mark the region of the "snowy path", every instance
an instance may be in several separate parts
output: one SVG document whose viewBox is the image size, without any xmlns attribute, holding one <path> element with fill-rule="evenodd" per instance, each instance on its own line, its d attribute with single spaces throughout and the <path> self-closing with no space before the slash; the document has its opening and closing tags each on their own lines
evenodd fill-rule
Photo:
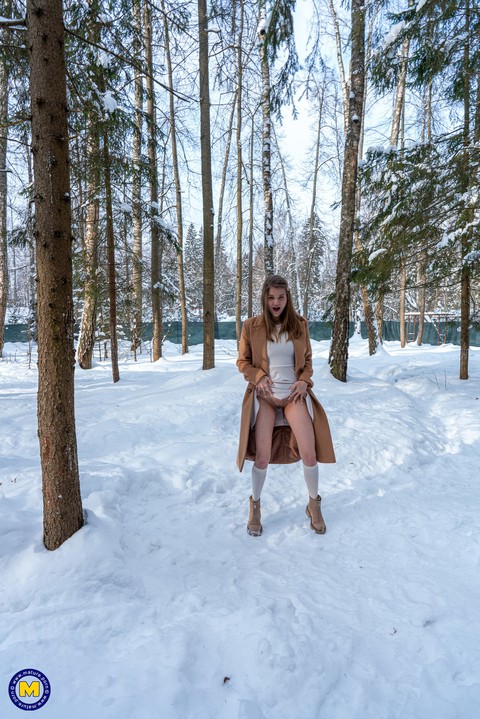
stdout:
<svg viewBox="0 0 480 719">
<path fill-rule="evenodd" d="M 56 553 L 45 552 L 41 542 L 41 499 L 35 421 L 35 372 L 13 361 L 0 363 L 0 613 L 0 717 L 19 715 L 7 695 L 8 680 L 19 668 L 35 667 L 46 673 L 52 685 L 52 698 L 42 710 L 44 719 L 83 719 L 89 712 L 97 719 L 323 719 L 475 719 L 480 701 L 479 605 L 480 523 L 480 350 L 472 353 L 470 381 L 457 381 L 458 348 L 401 348 L 393 342 L 377 357 L 368 359 L 365 343 L 353 344 L 348 384 L 335 383 L 326 369 L 327 343 L 314 343 L 316 391 L 331 420 L 338 463 L 321 468 L 321 487 L 328 530 L 323 538 L 310 531 L 305 513 L 306 496 L 300 466 L 270 468 L 263 496 L 264 536 L 253 539 L 245 531 L 249 485 L 249 470 L 240 475 L 235 465 L 240 404 L 245 384 L 235 367 L 235 343 L 222 341 L 217 347 L 217 369 L 202 372 L 200 346 L 182 358 L 172 345 L 158 363 L 123 364 L 120 383 L 113 387 L 107 365 L 77 375 L 77 424 L 82 490 L 89 523 Z"/>
</svg>

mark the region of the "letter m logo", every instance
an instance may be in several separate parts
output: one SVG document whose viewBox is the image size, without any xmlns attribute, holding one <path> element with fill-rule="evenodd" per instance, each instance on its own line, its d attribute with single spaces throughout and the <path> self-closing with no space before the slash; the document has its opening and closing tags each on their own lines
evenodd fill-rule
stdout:
<svg viewBox="0 0 480 719">
<path fill-rule="evenodd" d="M 34 680 L 29 684 L 27 681 L 23 680 L 19 684 L 19 696 L 22 697 L 28 696 L 39 697 L 40 695 L 40 681 Z"/>
</svg>

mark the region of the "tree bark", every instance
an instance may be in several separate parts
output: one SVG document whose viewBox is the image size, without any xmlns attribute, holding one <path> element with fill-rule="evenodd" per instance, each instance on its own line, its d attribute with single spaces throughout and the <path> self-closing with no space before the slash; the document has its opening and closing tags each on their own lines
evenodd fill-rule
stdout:
<svg viewBox="0 0 480 719">
<path fill-rule="evenodd" d="M 407 278 L 405 257 L 402 255 L 400 259 L 400 308 L 399 313 L 400 335 L 400 342 L 402 349 L 407 345 L 405 319 L 405 308 L 406 286 L 406 282 Z"/>
<path fill-rule="evenodd" d="M 248 267 L 248 287 L 247 310 L 247 317 L 252 317 L 253 313 L 253 236 L 254 214 L 254 142 L 255 120 L 255 113 L 252 113 L 251 122 L 250 153 L 249 180 L 249 214 Z"/>
<path fill-rule="evenodd" d="M 347 134 L 348 128 L 348 119 L 350 110 L 349 89 L 346 79 L 343 61 L 343 52 L 340 28 L 337 14 L 334 6 L 332 0 L 328 0 L 328 4 L 334 27 L 336 46 L 337 58 L 341 83 L 344 112 L 343 111 L 344 123 L 344 133 Z"/>
<path fill-rule="evenodd" d="M 409 39 L 407 36 L 402 43 L 402 58 L 401 67 L 396 89 L 396 94 L 394 103 L 394 107 L 390 140 L 390 144 L 395 147 L 398 145 L 402 117 L 404 112 L 406 79 L 408 62 L 409 46 Z"/>
<path fill-rule="evenodd" d="M 288 222 L 288 248 L 292 258 L 291 262 L 295 279 L 291 287 L 292 300 L 296 311 L 301 311 L 302 306 L 298 264 L 296 255 L 295 244 L 295 229 L 292 209 L 292 205 L 288 185 L 285 164 L 279 145 L 277 135 L 273 126 L 273 137 L 280 167 L 285 195 L 285 199 Z"/>
<path fill-rule="evenodd" d="M 215 239 L 215 293 L 216 309 L 218 312 L 218 301 L 225 289 L 225 284 L 220 270 L 222 255 L 223 214 L 228 167 L 230 157 L 233 131 L 233 125 L 237 103 L 237 97 L 238 93 L 236 90 L 233 96 L 227 133 L 227 140 L 224 157 L 219 193 L 217 220 L 217 227 Z"/>
<path fill-rule="evenodd" d="M 209 56 L 208 25 L 207 4 L 206 0 L 198 0 L 199 48 L 200 100 L 200 130 L 202 190 L 204 255 L 204 267 L 203 316 L 204 330 L 203 353 L 203 370 L 210 369 L 215 366 L 214 315 L 214 222 L 211 156 L 209 73 Z"/>
<path fill-rule="evenodd" d="M 37 310 L 36 285 L 35 240 L 33 236 L 34 215 L 33 212 L 33 191 L 30 189 L 27 200 L 27 233 L 29 248 L 29 279 L 28 283 L 29 291 L 29 309 L 27 326 L 28 342 L 37 341 Z M 30 139 L 25 125 L 23 132 L 23 138 L 25 150 L 28 182 L 29 188 L 33 188 L 33 178 L 32 155 L 30 149 Z"/>
<path fill-rule="evenodd" d="M 177 255 L 180 302 L 182 325 L 182 353 L 188 353 L 188 325 L 184 271 L 184 254 L 183 221 L 182 194 L 178 159 L 177 140 L 173 86 L 173 74 L 170 51 L 168 22 L 166 13 L 164 0 L 161 0 L 161 6 L 163 15 L 165 39 L 165 53 L 167 65 L 168 83 L 170 91 L 169 96 L 170 122 L 171 135 L 172 157 L 176 197 L 177 231 L 178 251 Z M 207 64 L 208 62 L 208 35 L 207 37 Z"/>
<path fill-rule="evenodd" d="M 155 96 L 153 80 L 152 31 L 151 11 L 149 5 L 145 2 L 144 15 L 144 35 L 147 71 L 146 85 L 147 95 L 147 121 L 150 197 L 151 211 L 151 288 L 153 329 L 152 348 L 153 361 L 157 361 L 162 355 L 163 341 L 163 297 L 161 288 L 162 270 L 163 246 L 161 242 L 158 223 L 156 219 L 159 215 L 155 208 L 158 201 L 158 169 L 156 127 Z"/>
<path fill-rule="evenodd" d="M 87 190 L 87 212 L 84 247 L 84 265 L 85 269 L 84 302 L 80 332 L 77 347 L 77 360 L 81 369 L 91 369 L 93 358 L 97 317 L 97 304 L 99 291 L 97 274 L 98 266 L 99 222 L 100 209 L 99 196 L 101 181 L 101 171 L 100 138 L 98 124 L 98 114 L 90 110 L 88 117 L 86 152 Z M 87 36 L 90 42 L 98 44 L 101 38 L 101 25 L 99 19 L 99 8 L 97 0 L 90 0 L 89 26 L 87 32 Z M 93 63 L 93 71 L 96 84 L 103 86 L 103 69 L 98 68 Z"/>
<path fill-rule="evenodd" d="M 258 36 L 259 40 L 259 50 L 261 71 L 262 91 L 261 102 L 263 123 L 262 128 L 262 174 L 264 197 L 264 267 L 266 276 L 274 274 L 274 249 L 273 226 L 273 200 L 271 170 L 271 140 L 270 75 L 269 63 L 265 45 L 268 31 L 263 23 L 264 17 L 262 8 L 260 15 L 260 20 Z"/>
<path fill-rule="evenodd" d="M 71 218 L 64 30 L 61 0 L 27 0 L 26 12 L 27 36 L 30 70 L 30 94 L 32 121 L 32 150 L 34 161 L 35 231 L 38 281 L 38 431 L 42 472 L 44 515 L 44 543 L 47 549 L 56 549 L 83 525 L 78 466 L 74 408 L 74 367 Z"/>
<path fill-rule="evenodd" d="M 3 355 L 5 322 L 8 296 L 8 267 L 7 244 L 7 171 L 6 162 L 7 158 L 8 116 L 8 72 L 6 62 L 2 61 L 0 65 L 0 176 L 0 359 Z M 0 38 L 5 40 L 6 29 L 1 29 Z"/>
<path fill-rule="evenodd" d="M 99 136 L 96 118 L 90 117 L 88 122 L 87 153 L 87 194 L 88 200 L 85 239 L 85 269 L 84 304 L 80 331 L 77 348 L 77 360 L 81 369 L 91 369 L 95 338 L 98 289 L 97 273 L 98 263 L 98 239 L 99 205 L 98 193 L 100 188 L 100 153 Z"/>
<path fill-rule="evenodd" d="M 134 118 L 132 144 L 132 217 L 133 231 L 132 264 L 133 294 L 134 298 L 133 309 L 132 344 L 135 360 L 137 348 L 141 348 L 142 340 L 143 310 L 143 258 L 142 233 L 141 174 L 141 153 L 143 121 L 143 77 L 139 70 L 135 68 L 134 93 Z M 142 29 L 140 0 L 132 0 L 133 20 L 133 54 L 137 65 L 141 65 L 141 45 Z"/>
<path fill-rule="evenodd" d="M 241 312 L 242 308 L 242 251 L 243 229 L 243 199 L 242 194 L 243 190 L 242 175 L 242 110 L 243 60 L 243 48 L 244 0 L 236 0 L 239 7 L 239 23 L 237 43 L 238 44 L 237 55 L 237 121 L 236 136 L 237 158 L 237 185 L 236 189 L 237 201 L 237 240 L 236 263 L 236 301 L 235 305 L 236 317 L 236 332 L 237 344 L 239 343 L 242 326 Z"/>
<path fill-rule="evenodd" d="M 116 289 L 115 245 L 113 222 L 112 195 L 111 182 L 111 164 L 108 137 L 108 130 L 103 130 L 103 157 L 106 200 L 106 225 L 108 269 L 109 303 L 109 323 L 111 354 L 112 373 L 113 383 L 118 382 L 120 378 L 118 364 L 117 314 Z"/>
<path fill-rule="evenodd" d="M 308 315 L 309 290 L 313 258 L 314 240 L 314 223 L 317 194 L 317 189 L 319 162 L 321 131 L 323 115 L 323 104 L 324 96 L 322 91 L 318 113 L 317 133 L 315 151 L 315 160 L 312 193 L 312 199 L 309 220 L 309 237 L 308 242 L 307 265 L 304 290 L 303 303 L 303 314 L 307 319 Z"/>
<path fill-rule="evenodd" d="M 467 380 L 469 376 L 469 334 L 470 312 L 470 266 L 463 260 L 470 250 L 470 229 L 463 231 L 460 250 L 462 262 L 461 271 L 461 285 L 460 310 L 461 314 L 460 333 L 460 358 L 459 379 Z M 466 190 L 470 181 L 469 174 L 470 115 L 470 49 L 468 40 L 470 27 L 470 4 L 467 0 L 465 6 L 465 36 L 466 40 L 464 50 L 464 122 L 463 133 L 464 155 L 464 185 Z"/>
<path fill-rule="evenodd" d="M 345 382 L 347 377 L 349 328 L 350 279 L 355 213 L 355 202 L 357 175 L 358 151 L 363 112 L 364 89 L 365 17 L 364 0 L 352 0 L 352 39 L 348 129 L 346 135 L 342 184 L 342 201 L 335 291 L 336 296 L 332 338 L 329 356 L 329 363 L 333 376 L 337 379 Z"/>
</svg>

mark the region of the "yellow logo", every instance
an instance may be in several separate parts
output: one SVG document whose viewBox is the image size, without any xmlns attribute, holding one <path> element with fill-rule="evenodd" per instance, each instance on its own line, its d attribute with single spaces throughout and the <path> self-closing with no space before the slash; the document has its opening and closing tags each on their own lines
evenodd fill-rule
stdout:
<svg viewBox="0 0 480 719">
<path fill-rule="evenodd" d="M 18 693 L 20 697 L 24 697 L 28 696 L 39 697 L 40 695 L 40 682 L 35 680 L 30 683 L 30 685 L 27 681 L 23 680 L 19 682 L 19 686 Z"/>
</svg>

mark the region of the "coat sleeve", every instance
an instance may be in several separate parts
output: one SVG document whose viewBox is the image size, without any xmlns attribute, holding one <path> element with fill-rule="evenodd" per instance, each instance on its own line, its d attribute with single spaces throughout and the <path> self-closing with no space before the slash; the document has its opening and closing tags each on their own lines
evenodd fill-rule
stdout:
<svg viewBox="0 0 480 719">
<path fill-rule="evenodd" d="M 304 366 L 302 370 L 298 379 L 306 382 L 310 388 L 314 386 L 313 380 L 311 379 L 313 374 L 312 355 L 312 351 L 310 339 L 309 335 L 308 322 L 306 319 L 303 319 L 304 324 L 305 340 L 305 355 Z"/>
<path fill-rule="evenodd" d="M 253 364 L 251 338 L 251 320 L 244 320 L 239 346 L 238 358 L 236 363 L 239 370 L 247 381 L 256 385 L 261 378 L 265 376 L 265 372 L 260 368 L 255 367 Z"/>
</svg>

